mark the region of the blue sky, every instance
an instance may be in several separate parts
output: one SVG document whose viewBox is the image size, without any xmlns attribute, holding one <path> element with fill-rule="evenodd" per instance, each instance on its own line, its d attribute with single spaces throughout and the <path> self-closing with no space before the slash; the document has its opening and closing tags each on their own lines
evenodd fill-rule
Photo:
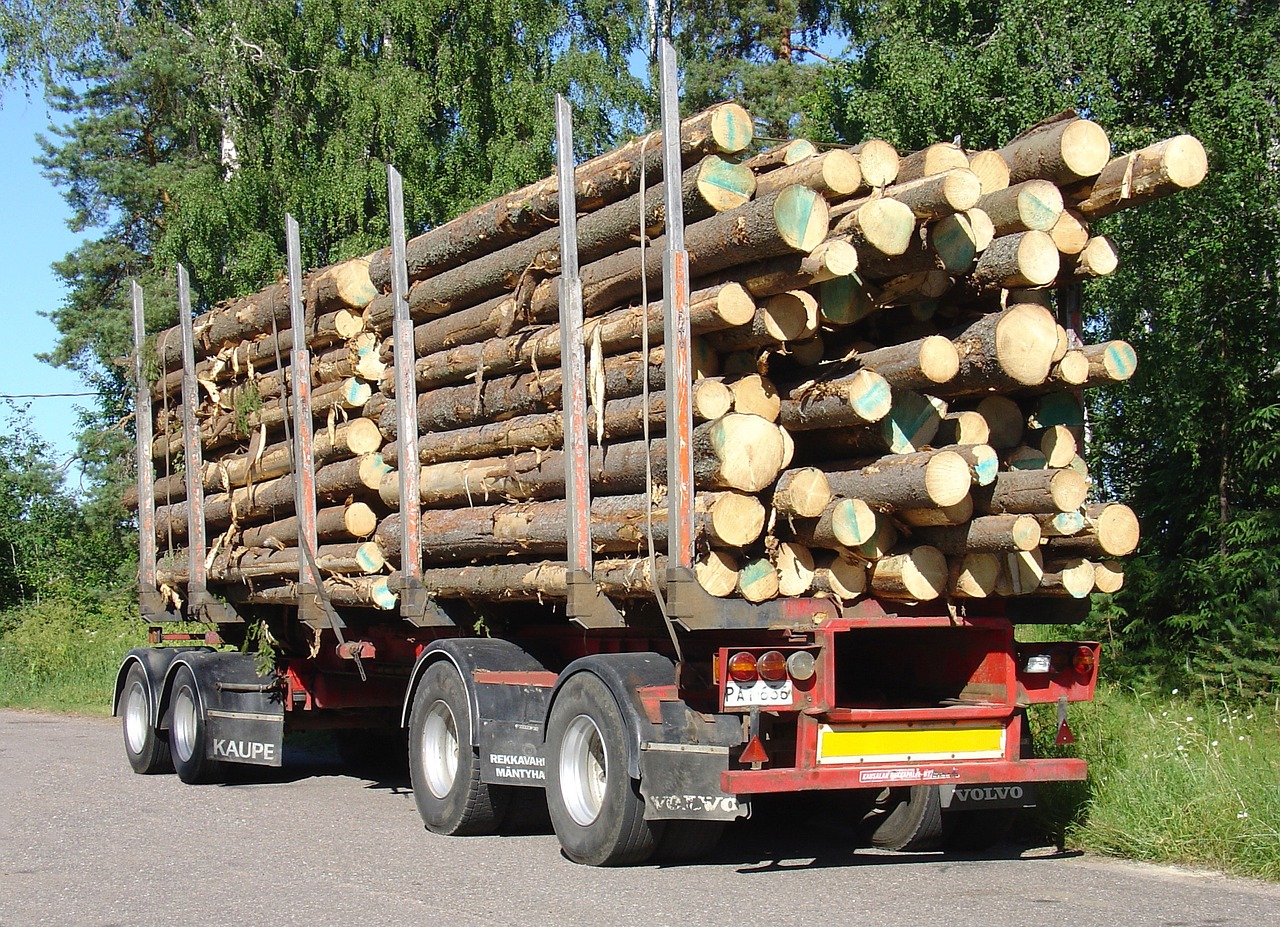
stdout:
<svg viewBox="0 0 1280 927">
<path fill-rule="evenodd" d="M 49 266 L 76 246 L 85 236 L 70 233 L 65 221 L 69 213 L 59 194 L 31 160 L 39 153 L 33 136 L 47 129 L 50 119 L 47 108 L 39 98 L 25 99 L 20 91 L 6 91 L 0 113 L 0 248 L 7 269 L 7 285 L 0 288 L 0 314 L 10 346 L 0 370 L 0 396 L 39 393 L 83 392 L 87 389 L 74 372 L 56 368 L 36 359 L 35 355 L 53 349 L 57 333 L 51 322 L 39 314 L 59 307 L 65 291 Z M 11 434 L 14 417 L 25 418 L 52 447 L 60 465 L 75 452 L 76 406 L 92 404 L 91 397 L 0 400 L 0 431 Z M 75 487 L 75 473 L 68 473 L 69 483 Z"/>
</svg>

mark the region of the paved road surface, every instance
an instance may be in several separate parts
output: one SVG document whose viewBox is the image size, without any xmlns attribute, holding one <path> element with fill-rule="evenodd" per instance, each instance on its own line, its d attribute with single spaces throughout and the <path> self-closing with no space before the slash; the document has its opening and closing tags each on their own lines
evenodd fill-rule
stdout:
<svg viewBox="0 0 1280 927">
<path fill-rule="evenodd" d="M 220 786 L 186 787 L 173 776 L 141 777 L 128 770 L 115 721 L 0 710 L 0 926 L 133 927 L 400 925 L 670 925 L 751 927 L 758 925 L 1009 927 L 1199 927 L 1280 925 L 1280 887 L 1092 858 L 1011 849 L 982 858 L 928 854 L 895 856 L 851 849 L 844 833 L 820 816 L 775 813 L 732 830 L 713 858 L 696 865 L 597 871 L 567 862 L 550 832 L 491 838 L 441 838 L 423 831 L 405 781 L 380 782 L 348 775 L 325 751 L 297 752 L 267 779 Z"/>
</svg>

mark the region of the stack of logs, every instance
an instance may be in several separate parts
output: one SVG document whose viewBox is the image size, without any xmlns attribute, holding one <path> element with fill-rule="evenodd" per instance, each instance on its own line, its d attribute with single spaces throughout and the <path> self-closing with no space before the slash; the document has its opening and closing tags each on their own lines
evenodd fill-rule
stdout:
<svg viewBox="0 0 1280 927">
<path fill-rule="evenodd" d="M 1090 230 L 1098 218 L 1198 184 L 1206 172 L 1204 149 L 1185 135 L 1113 159 L 1104 129 L 1069 112 L 1034 127 L 999 150 L 972 152 L 946 142 L 903 156 L 882 140 L 822 151 L 802 139 L 759 151 L 747 112 L 724 103 L 682 123 L 683 197 L 693 296 L 697 580 L 708 593 L 759 602 L 779 596 L 875 597 L 895 602 L 1006 596 L 1083 596 L 1118 589 L 1139 528 L 1126 505 L 1089 502 L 1081 390 L 1126 380 L 1137 362 L 1127 343 L 1081 344 L 1071 307 L 1075 283 L 1116 270 L 1115 248 Z M 319 570 L 335 605 L 394 609 L 400 538 L 398 467 L 420 466 L 424 586 L 438 599 L 553 600 L 566 594 L 566 513 L 560 365 L 558 189 L 553 177 L 481 206 L 407 242 L 421 460 L 404 461 L 398 445 L 390 331 L 393 314 L 389 249 L 304 275 L 307 341 L 312 357 Z M 591 538 L 597 586 L 612 597 L 646 597 L 665 581 L 666 525 L 661 269 L 664 212 L 659 137 L 648 137 L 578 166 L 575 176 L 590 412 Z M 210 583 L 248 602 L 291 603 L 299 564 L 290 449 L 284 438 L 290 385 L 288 281 L 216 307 L 195 320 Z M 176 328 L 156 338 L 157 534 L 161 549 L 180 554 L 188 532 L 184 484 L 171 457 L 181 450 L 181 339 Z M 186 581 L 184 558 L 162 562 L 161 581 L 176 590 Z"/>
</svg>

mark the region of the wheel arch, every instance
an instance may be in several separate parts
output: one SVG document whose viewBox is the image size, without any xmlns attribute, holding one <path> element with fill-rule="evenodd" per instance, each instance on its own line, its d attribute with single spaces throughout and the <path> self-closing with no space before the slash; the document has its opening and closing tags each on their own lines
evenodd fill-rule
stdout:
<svg viewBox="0 0 1280 927">
<path fill-rule="evenodd" d="M 446 661 L 452 664 L 461 678 L 472 718 L 480 717 L 479 700 L 474 675 L 477 671 L 519 672 L 540 671 L 545 669 L 542 663 L 516 644 L 505 640 L 477 638 L 449 638 L 436 641 L 420 654 L 411 672 L 405 691 L 401 715 L 401 728 L 408 727 L 415 694 L 426 670 L 435 663 Z M 470 738 L 472 747 L 478 746 L 478 724 L 472 724 Z"/>
<path fill-rule="evenodd" d="M 560 691 L 569 679 L 583 673 L 594 675 L 607 687 L 616 702 L 628 729 L 627 748 L 628 773 L 634 779 L 641 779 L 641 745 L 644 739 L 644 733 L 651 725 L 638 691 L 645 687 L 674 685 L 676 681 L 675 665 L 669 658 L 653 652 L 636 653 L 596 654 L 580 658 L 570 663 L 560 675 L 551 693 L 543 723 L 543 735 L 545 739 L 547 723 Z"/>
<path fill-rule="evenodd" d="M 117 673 L 112 700 L 112 717 L 118 716 L 120 702 L 128 673 L 135 664 L 141 667 L 147 681 L 147 692 L 149 721 L 154 728 L 159 728 L 163 705 L 167 706 L 167 689 L 173 664 L 184 654 L 213 651 L 210 647 L 151 648 L 132 648 L 125 656 Z"/>
</svg>

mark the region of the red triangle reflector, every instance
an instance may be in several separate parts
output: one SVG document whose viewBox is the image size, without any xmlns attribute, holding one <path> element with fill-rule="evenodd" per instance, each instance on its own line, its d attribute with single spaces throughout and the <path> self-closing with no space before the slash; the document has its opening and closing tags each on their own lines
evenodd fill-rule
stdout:
<svg viewBox="0 0 1280 927">
<path fill-rule="evenodd" d="M 1055 741 L 1055 745 L 1061 746 L 1075 743 L 1076 739 L 1065 720 L 1060 723 Z"/>
<path fill-rule="evenodd" d="M 768 760 L 768 756 L 759 737 L 757 736 L 751 738 L 740 757 L 740 761 L 746 763 L 766 763 Z"/>
</svg>

